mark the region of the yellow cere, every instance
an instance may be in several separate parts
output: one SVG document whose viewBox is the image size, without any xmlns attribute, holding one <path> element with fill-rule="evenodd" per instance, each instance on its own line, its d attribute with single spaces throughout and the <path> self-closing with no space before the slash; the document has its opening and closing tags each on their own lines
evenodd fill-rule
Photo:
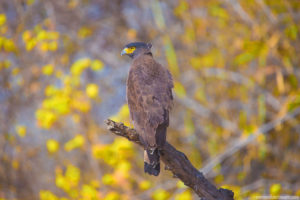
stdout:
<svg viewBox="0 0 300 200">
<path fill-rule="evenodd" d="M 127 54 L 132 54 L 135 50 L 137 48 L 133 47 L 128 47 L 130 48 L 125 48 L 126 55 Z"/>
</svg>

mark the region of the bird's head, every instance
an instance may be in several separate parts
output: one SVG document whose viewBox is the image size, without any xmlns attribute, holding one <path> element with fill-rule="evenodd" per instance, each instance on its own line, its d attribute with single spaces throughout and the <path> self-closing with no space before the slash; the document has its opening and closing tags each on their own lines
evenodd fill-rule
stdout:
<svg viewBox="0 0 300 200">
<path fill-rule="evenodd" d="M 136 57 L 137 56 L 141 53 L 150 52 L 152 45 L 151 43 L 137 42 L 132 42 L 134 43 L 130 43 L 125 46 L 121 53 L 121 57 L 123 55 L 127 55 L 132 58 Z"/>
</svg>

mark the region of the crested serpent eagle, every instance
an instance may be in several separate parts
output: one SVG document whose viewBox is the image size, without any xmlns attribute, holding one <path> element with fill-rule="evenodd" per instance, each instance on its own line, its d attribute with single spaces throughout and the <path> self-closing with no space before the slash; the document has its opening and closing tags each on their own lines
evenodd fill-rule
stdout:
<svg viewBox="0 0 300 200">
<path fill-rule="evenodd" d="M 151 43 L 135 42 L 126 45 L 120 55 L 127 55 L 133 59 L 132 65 L 131 65 L 127 81 L 127 98 L 130 114 L 130 116 L 134 126 L 138 133 L 141 141 L 144 146 L 144 172 L 156 176 L 160 173 L 160 158 L 159 151 L 164 145 L 166 141 L 166 134 L 169 123 L 169 113 L 172 106 L 173 97 L 172 92 L 173 84 L 172 77 L 168 69 L 164 67 L 154 60 L 151 51 Z"/>
</svg>

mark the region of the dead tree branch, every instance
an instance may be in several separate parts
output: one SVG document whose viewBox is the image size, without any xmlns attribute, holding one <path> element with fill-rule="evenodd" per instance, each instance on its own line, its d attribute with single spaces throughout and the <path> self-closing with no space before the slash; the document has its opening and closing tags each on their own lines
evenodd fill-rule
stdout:
<svg viewBox="0 0 300 200">
<path fill-rule="evenodd" d="M 234 193 L 230 190 L 224 189 L 222 188 L 218 189 L 205 178 L 203 174 L 196 169 L 190 162 L 186 156 L 181 152 L 175 149 L 172 145 L 167 142 L 162 150 L 160 151 L 161 155 L 161 159 L 165 164 L 165 169 L 172 172 L 174 177 L 178 178 L 186 185 L 193 189 L 198 196 L 210 200 L 216 200 L 214 199 L 223 200 L 233 200 Z M 109 119 L 105 121 L 107 125 L 108 130 L 117 135 L 125 137 L 129 140 L 138 144 L 142 146 L 141 142 L 140 142 L 138 133 L 134 129 L 124 126 L 123 123 L 118 123 Z"/>
</svg>

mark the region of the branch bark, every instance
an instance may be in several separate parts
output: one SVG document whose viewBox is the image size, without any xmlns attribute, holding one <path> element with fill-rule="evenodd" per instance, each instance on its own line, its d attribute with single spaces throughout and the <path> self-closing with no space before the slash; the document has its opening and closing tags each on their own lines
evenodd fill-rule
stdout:
<svg viewBox="0 0 300 200">
<path fill-rule="evenodd" d="M 234 193 L 230 190 L 222 188 L 218 189 L 204 177 L 204 175 L 193 166 L 185 155 L 181 152 L 177 150 L 170 144 L 167 142 L 161 151 L 160 149 L 161 159 L 165 164 L 165 169 L 171 171 L 174 177 L 179 179 L 187 186 L 193 189 L 198 196 L 210 200 L 216 200 L 214 199 L 223 200 L 233 200 Z M 105 120 L 108 130 L 115 134 L 120 136 L 125 137 L 129 140 L 141 146 L 143 146 L 136 131 L 120 123 L 115 122 L 109 119 Z"/>
</svg>

